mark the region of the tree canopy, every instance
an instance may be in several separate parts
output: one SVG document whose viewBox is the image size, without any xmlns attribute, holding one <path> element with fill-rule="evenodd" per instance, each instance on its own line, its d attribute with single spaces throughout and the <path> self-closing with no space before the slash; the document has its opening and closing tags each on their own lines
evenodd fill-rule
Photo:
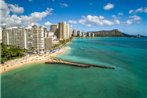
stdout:
<svg viewBox="0 0 147 98">
<path fill-rule="evenodd" d="M 18 47 L 10 45 L 7 45 L 1 44 L 1 63 L 3 63 L 8 60 L 15 59 L 13 58 L 21 57 L 25 54 L 25 50 L 23 49 L 21 49 Z"/>
</svg>

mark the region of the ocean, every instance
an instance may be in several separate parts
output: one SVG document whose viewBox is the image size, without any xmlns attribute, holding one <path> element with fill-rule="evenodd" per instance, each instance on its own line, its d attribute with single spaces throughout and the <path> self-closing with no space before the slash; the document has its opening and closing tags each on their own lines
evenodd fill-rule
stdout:
<svg viewBox="0 0 147 98">
<path fill-rule="evenodd" d="M 106 37 L 102 38 L 97 37 L 95 38 L 74 38 L 71 43 L 67 47 L 69 48 L 67 52 L 58 56 L 59 58 L 70 61 L 91 64 L 99 65 L 112 66 L 116 69 L 103 69 L 95 67 L 85 68 L 76 67 L 67 65 L 59 64 L 49 64 L 51 65 L 41 63 L 37 64 L 33 64 L 29 66 L 25 66 L 2 74 L 1 79 L 1 97 L 4 98 L 147 98 L 147 38 L 120 38 L 110 37 L 106 38 Z"/>
</svg>

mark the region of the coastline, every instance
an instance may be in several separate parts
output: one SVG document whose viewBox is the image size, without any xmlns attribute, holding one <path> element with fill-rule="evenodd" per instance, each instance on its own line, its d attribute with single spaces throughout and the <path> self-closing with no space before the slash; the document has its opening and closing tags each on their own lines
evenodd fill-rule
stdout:
<svg viewBox="0 0 147 98">
<path fill-rule="evenodd" d="M 67 47 L 63 47 L 61 48 L 55 52 L 53 53 L 49 53 L 38 55 L 40 54 L 36 54 L 28 56 L 24 56 L 24 57 L 12 60 L 10 60 L 4 63 L 5 64 L 0 64 L 0 72 L 1 74 L 15 69 L 18 68 L 25 66 L 27 66 L 31 64 L 38 63 L 44 63 L 44 62 L 52 60 L 52 59 L 50 58 L 55 57 L 65 52 L 70 48 Z"/>
</svg>

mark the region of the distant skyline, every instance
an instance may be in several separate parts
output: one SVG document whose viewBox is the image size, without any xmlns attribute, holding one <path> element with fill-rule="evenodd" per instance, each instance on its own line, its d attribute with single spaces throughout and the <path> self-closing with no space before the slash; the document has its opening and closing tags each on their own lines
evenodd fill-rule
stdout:
<svg viewBox="0 0 147 98">
<path fill-rule="evenodd" d="M 0 0 L 0 13 L 1 11 L 0 17 L 2 17 L 1 22 L 1 26 L 24 26 L 36 24 L 43 25 L 47 27 L 48 27 L 52 24 L 56 24 L 61 21 L 65 21 L 71 25 L 73 29 L 78 29 L 84 31 L 108 30 L 114 29 L 118 29 L 123 32 L 125 33 L 132 34 L 140 34 L 147 35 L 147 0 Z"/>
</svg>

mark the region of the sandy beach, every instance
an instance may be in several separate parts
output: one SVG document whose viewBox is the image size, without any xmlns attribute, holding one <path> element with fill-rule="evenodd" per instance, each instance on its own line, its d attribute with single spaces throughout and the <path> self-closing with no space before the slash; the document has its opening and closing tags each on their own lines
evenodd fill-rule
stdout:
<svg viewBox="0 0 147 98">
<path fill-rule="evenodd" d="M 9 71 L 23 66 L 27 66 L 33 63 L 45 63 L 43 62 L 53 60 L 50 58 L 55 57 L 58 55 L 63 53 L 69 49 L 68 47 L 62 47 L 62 48 L 58 50 L 53 53 L 48 53 L 39 55 L 39 54 L 28 55 L 21 58 L 16 59 L 12 60 L 10 60 L 4 63 L 5 64 L 0 64 L 0 73 L 8 72 Z"/>
</svg>

